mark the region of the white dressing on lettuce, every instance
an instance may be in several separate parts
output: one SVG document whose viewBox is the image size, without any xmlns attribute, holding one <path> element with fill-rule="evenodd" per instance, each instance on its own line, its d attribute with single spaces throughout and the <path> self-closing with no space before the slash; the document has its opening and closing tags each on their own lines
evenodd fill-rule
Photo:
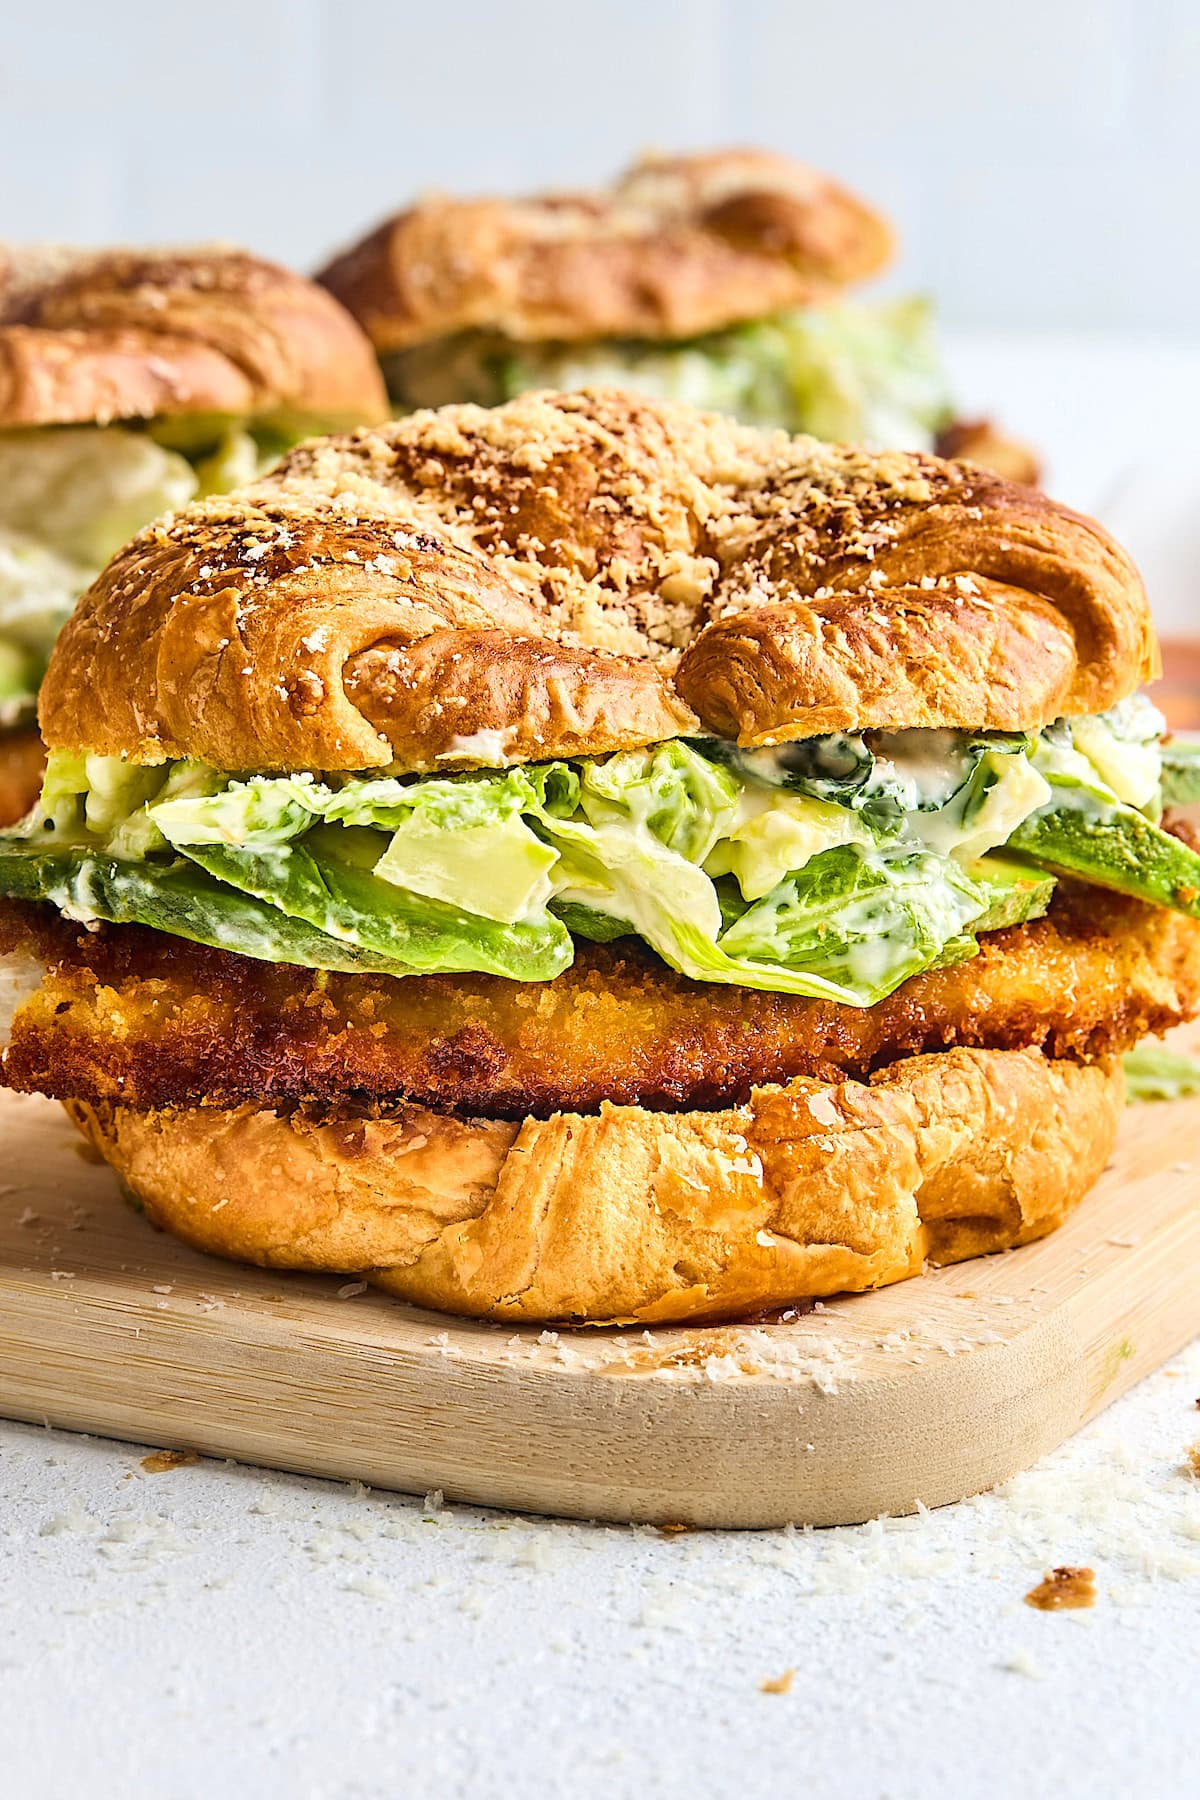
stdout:
<svg viewBox="0 0 1200 1800">
<path fill-rule="evenodd" d="M 30 715 L 53 643 L 83 592 L 119 547 L 148 523 L 200 495 L 226 491 L 256 477 L 265 463 L 259 444 L 249 431 L 227 421 L 215 441 L 192 461 L 148 432 L 119 425 L 76 425 L 0 430 L 0 728 L 9 728 Z"/>
<path fill-rule="evenodd" d="M 907 822 L 907 833 L 928 847 L 969 865 L 989 851 L 1005 844 L 1019 825 L 1049 800 L 1052 788 L 1025 755 L 1004 755 L 985 758 L 982 773 L 992 778 L 980 796 L 970 795 L 965 788 L 939 809 L 916 812 Z"/>
<path fill-rule="evenodd" d="M 968 768 L 962 733 L 946 729 L 930 728 L 877 734 L 872 745 L 878 766 L 890 774 L 899 792 L 903 804 L 912 809 L 944 806 L 965 780 Z"/>
<path fill-rule="evenodd" d="M 161 513 L 184 504 L 195 495 L 198 483 L 195 471 L 185 457 L 162 446 L 145 433 L 114 426 L 39 427 L 0 432 L 0 530 L 30 536 L 83 569 L 98 570 L 135 531 Z"/>
<path fill-rule="evenodd" d="M 1118 790 L 1146 792 L 1136 759 L 1147 747 L 1145 713 L 1101 720 L 1098 734 L 1062 720 L 1035 737 L 993 732 L 842 733 L 752 753 L 718 740 L 669 742 L 605 757 L 444 776 L 228 775 L 190 763 L 139 769 L 118 759 L 53 755 L 39 808 L 0 848 L 0 889 L 121 920 L 132 917 L 233 949 L 243 928 L 252 954 L 294 941 L 287 959 L 319 967 L 380 966 L 395 974 L 477 969 L 519 980 L 549 980 L 571 960 L 571 938 L 636 936 L 688 977 L 869 1006 L 914 974 L 973 955 L 979 933 L 1020 923 L 1046 910 L 1057 871 L 1200 915 L 1200 855 L 1159 829 L 1157 790 L 1138 811 Z M 1125 745 L 1134 773 L 1118 768 Z"/>
<path fill-rule="evenodd" d="M 870 835 L 858 815 L 831 803 L 795 795 L 748 789 L 743 794 L 736 821 L 703 861 L 705 872 L 715 878 L 729 873 L 737 880 L 743 899 L 753 902 L 770 892 L 787 874 L 802 870 L 813 857 L 840 845 L 870 842 Z"/>
<path fill-rule="evenodd" d="M 1102 715 L 1072 719 L 1070 727 L 1072 744 L 1120 801 L 1144 811 L 1158 804 L 1162 773 L 1161 740 L 1167 728 L 1162 714 L 1143 695 L 1135 695 Z"/>
</svg>

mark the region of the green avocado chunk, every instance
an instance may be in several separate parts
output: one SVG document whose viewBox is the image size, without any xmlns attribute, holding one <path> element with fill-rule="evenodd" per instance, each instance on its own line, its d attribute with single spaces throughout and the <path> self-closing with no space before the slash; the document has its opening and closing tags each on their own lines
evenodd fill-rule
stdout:
<svg viewBox="0 0 1200 1800">
<path fill-rule="evenodd" d="M 1094 808 L 1050 805 L 1032 816 L 1016 828 L 1005 847 L 1058 874 L 1065 874 L 1200 919 L 1200 855 L 1130 806 Z"/>
</svg>

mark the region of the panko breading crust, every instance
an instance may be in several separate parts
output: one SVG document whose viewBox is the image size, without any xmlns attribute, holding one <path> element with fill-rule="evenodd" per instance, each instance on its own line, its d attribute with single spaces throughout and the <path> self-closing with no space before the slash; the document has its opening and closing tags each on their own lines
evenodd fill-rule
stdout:
<svg viewBox="0 0 1200 1800">
<path fill-rule="evenodd" d="M 484 975 L 411 978 L 334 974 L 260 963 L 131 926 L 88 932 L 42 908 L 0 907 L 0 951 L 27 948 L 51 969 L 15 1020 L 2 1077 L 13 1088 L 136 1107 L 340 1104 L 367 1110 L 404 1101 L 464 1115 L 517 1119 L 560 1111 L 595 1112 L 605 1100 L 653 1109 L 712 1108 L 744 1102 L 755 1085 L 800 1077 L 861 1079 L 904 1056 L 959 1046 L 1002 1049 L 1037 1046 L 1053 1057 L 1089 1059 L 1115 1054 L 1193 1014 L 1200 999 L 1200 924 L 1165 910 L 1065 883 L 1047 919 L 983 937 L 977 958 L 915 977 L 875 1007 L 860 1008 L 688 981 L 632 942 L 579 948 L 575 965 L 551 983 L 522 984 Z"/>
<path fill-rule="evenodd" d="M 1159 669 L 1143 586 L 1129 558 L 1097 524 L 972 466 L 904 452 L 879 454 L 752 430 L 684 406 L 603 389 L 527 395 L 501 408 L 454 407 L 298 448 L 264 479 L 234 495 L 197 503 L 137 535 L 106 568 L 62 633 L 42 690 L 40 725 L 50 748 L 125 755 L 137 763 L 191 756 L 228 770 L 443 769 L 603 752 L 706 730 L 756 746 L 843 729 L 925 727 L 1037 729 L 1059 715 L 1102 711 Z"/>
<path fill-rule="evenodd" d="M 197 412 L 236 415 L 292 412 L 324 421 L 327 428 L 384 418 L 387 397 L 370 344 L 348 313 L 317 285 L 273 264 L 226 246 L 170 250 L 80 250 L 0 245 L 0 427 L 97 423 Z"/>
<path fill-rule="evenodd" d="M 471 1121 L 409 1108 L 380 1120 L 320 1122 L 253 1110 L 146 1112 L 72 1103 L 67 1110 L 157 1221 L 202 1250 L 271 1266 L 363 1273 L 382 1287 L 420 1305 L 511 1321 L 649 1322 L 737 1315 L 797 1299 L 869 1288 L 917 1274 L 926 1259 L 952 1261 L 1032 1240 L 1057 1226 L 1099 1175 L 1112 1149 L 1124 1093 L 1119 1064 L 1054 1063 L 1035 1051 L 953 1051 L 896 1063 L 867 1084 L 806 1082 L 756 1089 L 747 1105 L 728 1111 L 661 1114 L 607 1105 L 596 1115 L 557 1114 L 546 1121 Z"/>
<path fill-rule="evenodd" d="M 358 319 L 382 353 L 470 330 L 492 331 L 512 340 L 577 340 L 603 337 L 684 338 L 815 300 L 877 272 L 892 255 L 892 235 L 881 217 L 831 179 L 787 157 L 737 149 L 689 156 L 647 158 L 629 169 L 608 190 L 537 196 L 521 200 L 429 198 L 386 221 L 317 276 Z"/>
</svg>

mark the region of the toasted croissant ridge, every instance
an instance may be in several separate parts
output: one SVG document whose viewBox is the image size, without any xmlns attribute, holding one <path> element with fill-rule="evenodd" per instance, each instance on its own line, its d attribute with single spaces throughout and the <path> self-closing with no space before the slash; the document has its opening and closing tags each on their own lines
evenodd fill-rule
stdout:
<svg viewBox="0 0 1200 1800">
<path fill-rule="evenodd" d="M 295 410 L 338 426 L 385 417 L 385 393 L 370 346 L 355 323 L 325 291 L 298 275 L 234 249 L 76 251 L 57 247 L 0 246 L 0 426 L 92 423 L 191 412 L 243 415 Z"/>
<path fill-rule="evenodd" d="M 367 1120 L 212 1108 L 151 1110 L 67 1102 L 70 1115 L 157 1222 L 205 1251 L 269 1266 L 357 1273 L 414 1304 L 511 1321 L 646 1322 L 732 1316 L 809 1297 L 866 1289 L 916 1275 L 927 1258 L 944 1264 L 1032 1241 L 1059 1226 L 1098 1177 L 1112 1149 L 1125 1093 L 1119 1063 L 1053 1061 L 1032 1050 L 953 1050 L 900 1060 L 865 1083 L 805 1081 L 756 1088 L 747 1106 L 665 1114 L 624 1106 L 515 1122 L 463 1118 L 403 1105 Z"/>
<path fill-rule="evenodd" d="M 89 749 L 147 763 L 187 755 L 230 770 L 448 768 L 609 751 L 706 730 L 758 746 L 844 729 L 939 726 L 1031 731 L 1060 715 L 1102 711 L 1159 668 L 1143 587 L 1130 560 L 1098 524 L 978 468 L 911 453 L 876 454 L 752 429 L 678 405 L 599 388 L 575 394 L 533 393 L 492 411 L 464 405 L 301 446 L 253 487 L 192 505 L 132 539 L 97 580 L 61 636 L 42 690 L 41 727 L 50 748 Z"/>
<path fill-rule="evenodd" d="M 391 218 L 325 268 L 318 278 L 358 317 L 381 352 L 468 330 L 487 330 L 515 340 L 577 340 L 598 337 L 686 337 L 827 297 L 833 290 L 875 274 L 892 256 L 892 233 L 879 215 L 823 174 L 785 157 L 747 149 L 642 160 L 605 190 L 541 195 L 519 200 L 430 197 Z"/>
</svg>

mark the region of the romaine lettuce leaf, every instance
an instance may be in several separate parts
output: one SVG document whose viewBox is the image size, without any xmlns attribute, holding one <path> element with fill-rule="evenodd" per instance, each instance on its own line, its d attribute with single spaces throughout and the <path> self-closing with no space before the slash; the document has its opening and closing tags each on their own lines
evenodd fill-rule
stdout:
<svg viewBox="0 0 1200 1800">
<path fill-rule="evenodd" d="M 871 844 L 871 836 L 860 817 L 848 808 L 801 795 L 747 791 L 740 814 L 704 860 L 705 872 L 714 878 L 732 874 L 745 901 L 761 899 L 789 875 L 802 870 L 814 856 L 843 844 Z"/>
<path fill-rule="evenodd" d="M 7 529 L 0 523 L 0 729 L 15 726 L 32 713 L 51 645 L 86 585 L 89 574 L 63 556 L 23 534 Z"/>
<path fill-rule="evenodd" d="M 741 791 L 739 783 L 727 771 L 680 739 L 650 749 L 619 753 L 600 761 L 590 761 L 583 766 L 579 803 L 588 821 L 597 826 L 617 820 L 645 827 L 666 848 L 695 863 L 702 864 L 720 838 L 726 835 L 737 812 Z"/>
<path fill-rule="evenodd" d="M 862 734 L 841 733 L 750 752 L 716 740 L 704 740 L 703 748 L 738 772 L 746 782 L 803 796 L 824 806 L 856 814 L 881 841 L 902 838 L 967 864 L 1006 841 L 1016 825 L 1048 799 L 1047 781 L 1029 762 L 1032 739 L 1016 734 L 978 734 L 932 729 Z"/>
<path fill-rule="evenodd" d="M 1144 695 L 1136 693 L 1102 714 L 1069 720 L 1069 730 L 1072 748 L 1086 758 L 1092 768 L 1119 801 L 1156 815 L 1161 810 L 1162 738 L 1167 726 L 1163 716 Z"/>
<path fill-rule="evenodd" d="M 288 916 L 315 926 L 325 937 L 352 944 L 386 961 L 397 975 L 480 972 L 519 981 L 549 981 L 571 965 L 570 931 L 548 913 L 535 922 L 499 923 L 381 881 L 373 872 L 379 849 L 373 833 L 322 825 L 301 841 L 272 850 L 233 850 L 225 844 L 192 844 L 186 854 L 220 881 L 273 905 Z"/>
<path fill-rule="evenodd" d="M 257 960 L 331 970 L 402 973 L 390 959 L 326 935 L 276 908 L 210 877 L 187 860 L 135 862 L 77 848 L 65 851 L 49 850 L 9 837 L 0 839 L 0 891 L 14 898 L 47 901 L 69 918 L 85 923 L 138 924 Z"/>
<path fill-rule="evenodd" d="M 1171 1050 L 1163 1044 L 1145 1041 L 1123 1057 L 1127 1099 L 1130 1103 L 1149 1101 L 1175 1101 L 1200 1093 L 1200 1060 Z"/>
<path fill-rule="evenodd" d="M 987 902 L 977 883 L 955 864 L 920 851 L 903 849 L 868 856 L 856 845 L 827 850 L 753 906 L 723 934 L 722 948 L 741 957 L 811 972 L 853 994 L 857 1004 L 871 1005 L 920 970 L 973 955 L 977 947 L 967 928 L 984 914 Z"/>
<path fill-rule="evenodd" d="M 264 853 L 288 845 L 324 820 L 371 832 L 374 875 L 393 886 L 457 907 L 470 894 L 474 914 L 496 922 L 514 924 L 541 916 L 552 891 L 549 875 L 557 856 L 524 822 L 521 813 L 537 806 L 536 790 L 521 770 L 503 775 L 406 783 L 392 778 L 350 781 L 337 790 L 308 777 L 262 778 L 233 783 L 216 794 L 164 801 L 148 808 L 149 820 L 171 844 L 193 856 L 208 844 Z"/>
<path fill-rule="evenodd" d="M 1172 737 L 1161 748 L 1161 796 L 1164 805 L 1179 807 L 1200 804 L 1200 738 L 1186 739 Z"/>
<path fill-rule="evenodd" d="M 188 501 L 196 494 L 197 478 L 188 460 L 156 443 L 147 433 L 114 425 L 41 427 L 0 432 L 0 532 L 29 536 L 85 571 L 97 572 L 124 542 L 151 519 Z"/>
<path fill-rule="evenodd" d="M 286 446 L 286 442 L 262 442 L 238 420 L 182 417 L 174 422 L 153 421 L 145 430 L 124 425 L 41 427 L 0 430 L 0 728 L 12 727 L 31 713 L 53 643 L 81 595 L 116 550 L 142 527 L 200 494 L 224 492 L 256 477 Z"/>
<path fill-rule="evenodd" d="M 271 904 L 288 917 L 310 924 L 326 937 L 352 945 L 389 964 L 392 973 L 484 972 L 524 981 L 549 980 L 572 962 L 571 937 L 562 922 L 545 912 L 540 920 L 503 924 L 381 881 L 373 872 L 378 850 L 375 834 L 350 828 L 318 827 L 301 842 L 271 849 L 238 849 L 216 844 L 188 846 L 187 855 L 217 880 Z"/>
<path fill-rule="evenodd" d="M 633 933 L 687 977 L 869 1005 L 913 974 L 973 954 L 980 933 L 1020 923 L 1045 911 L 1059 870 L 1200 915 L 1200 856 L 1158 829 L 1152 817 L 1119 799 L 1121 744 L 1145 749 L 1144 716 L 1105 717 L 1100 736 L 1062 722 L 1037 737 L 947 731 L 845 734 L 755 753 L 710 740 L 661 744 L 600 758 L 437 777 L 270 775 L 236 778 L 184 762 L 143 770 L 114 759 L 53 755 L 40 806 L 12 842 L 88 862 L 136 866 L 147 891 L 185 858 L 212 879 L 212 891 L 236 891 L 325 943 L 340 944 L 397 973 L 488 971 L 518 980 L 549 980 L 572 959 L 571 935 L 603 941 Z M 1145 764 L 1134 761 L 1132 778 L 1144 788 Z"/>
<path fill-rule="evenodd" d="M 729 414 L 753 425 L 807 433 L 832 441 L 870 442 L 881 447 L 931 448 L 937 431 L 951 417 L 948 389 L 935 341 L 931 308 L 923 299 L 836 304 L 793 311 L 734 326 L 687 341 L 598 340 L 582 343 L 526 345 L 499 356 L 494 339 L 481 343 L 473 359 L 461 344 L 456 352 L 459 387 L 444 399 L 491 397 L 491 404 L 534 388 L 613 384 Z M 427 392 L 401 395 L 413 404 L 432 404 Z"/>
</svg>

